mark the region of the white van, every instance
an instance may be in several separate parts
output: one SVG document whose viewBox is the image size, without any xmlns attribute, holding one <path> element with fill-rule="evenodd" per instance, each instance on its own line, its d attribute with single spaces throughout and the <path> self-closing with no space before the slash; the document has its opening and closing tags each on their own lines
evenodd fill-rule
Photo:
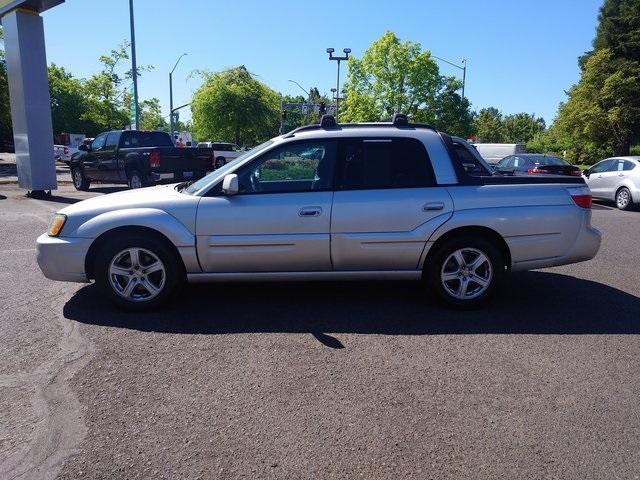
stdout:
<svg viewBox="0 0 640 480">
<path fill-rule="evenodd" d="M 503 158 L 507 156 L 526 152 L 526 148 L 524 144 L 489 143 L 476 143 L 472 144 L 478 151 L 483 158 L 490 164 L 495 164 Z"/>
</svg>

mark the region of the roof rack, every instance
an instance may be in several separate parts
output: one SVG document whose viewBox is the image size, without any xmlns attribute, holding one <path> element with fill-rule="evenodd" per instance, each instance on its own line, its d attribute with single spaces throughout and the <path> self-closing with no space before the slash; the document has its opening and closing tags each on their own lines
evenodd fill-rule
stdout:
<svg viewBox="0 0 640 480">
<path fill-rule="evenodd" d="M 395 113 L 391 122 L 369 122 L 341 124 L 337 123 L 333 115 L 323 115 L 319 124 L 313 124 L 300 127 L 284 135 L 283 138 L 290 138 L 301 132 L 317 130 L 340 130 L 346 128 L 356 128 L 361 127 L 372 128 L 392 128 L 390 127 L 411 129 L 420 128 L 424 128 L 437 131 L 435 127 L 429 124 L 419 123 L 409 123 L 407 114 Z"/>
</svg>

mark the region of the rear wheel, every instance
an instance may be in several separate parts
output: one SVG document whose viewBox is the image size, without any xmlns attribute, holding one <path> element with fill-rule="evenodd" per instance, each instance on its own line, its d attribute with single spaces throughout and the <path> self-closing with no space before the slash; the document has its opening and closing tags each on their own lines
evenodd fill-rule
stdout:
<svg viewBox="0 0 640 480">
<path fill-rule="evenodd" d="M 483 238 L 465 236 L 454 239 L 439 247 L 429 259 L 425 271 L 427 286 L 442 303 L 455 308 L 473 308 L 484 304 L 489 301 L 498 286 L 504 278 L 506 268 L 504 256 L 491 242 Z"/>
<path fill-rule="evenodd" d="M 127 175 L 128 185 L 130 189 L 134 189 L 141 188 L 145 186 L 142 174 L 137 170 L 130 170 Z"/>
<path fill-rule="evenodd" d="M 625 187 L 621 187 L 616 194 L 616 204 L 618 209 L 623 210 L 628 210 L 632 209 L 633 205 L 632 197 L 630 191 Z"/>
<path fill-rule="evenodd" d="M 156 307 L 167 301 L 185 279 L 179 262 L 171 248 L 164 242 L 158 239 L 126 234 L 124 237 L 115 239 L 106 243 L 96 256 L 95 269 L 95 278 L 96 284 L 103 293 L 118 306 L 128 309 L 137 310 L 142 310 Z"/>
<path fill-rule="evenodd" d="M 84 172 L 81 167 L 74 167 L 71 169 L 71 173 L 74 186 L 77 190 L 84 191 L 88 190 L 90 186 L 90 180 L 85 176 Z"/>
</svg>

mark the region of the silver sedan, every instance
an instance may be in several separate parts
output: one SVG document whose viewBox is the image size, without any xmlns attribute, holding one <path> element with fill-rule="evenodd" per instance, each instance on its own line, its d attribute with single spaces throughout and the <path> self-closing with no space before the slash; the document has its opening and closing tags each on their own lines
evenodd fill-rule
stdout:
<svg viewBox="0 0 640 480">
<path fill-rule="evenodd" d="M 602 199 L 615 201 L 618 208 L 622 210 L 631 210 L 635 205 L 640 204 L 640 156 L 628 156 L 626 157 L 618 157 L 606 159 L 601 161 L 590 168 L 584 171 L 585 180 L 591 190 L 593 197 Z"/>
</svg>

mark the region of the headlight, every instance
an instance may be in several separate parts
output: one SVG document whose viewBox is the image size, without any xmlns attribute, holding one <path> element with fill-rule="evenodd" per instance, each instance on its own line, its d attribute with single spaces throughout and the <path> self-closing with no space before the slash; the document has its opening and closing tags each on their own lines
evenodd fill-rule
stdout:
<svg viewBox="0 0 640 480">
<path fill-rule="evenodd" d="M 53 237 L 57 237 L 60 233 L 67 219 L 66 215 L 62 214 L 56 214 L 53 219 L 51 223 L 48 231 L 48 235 Z"/>
</svg>

